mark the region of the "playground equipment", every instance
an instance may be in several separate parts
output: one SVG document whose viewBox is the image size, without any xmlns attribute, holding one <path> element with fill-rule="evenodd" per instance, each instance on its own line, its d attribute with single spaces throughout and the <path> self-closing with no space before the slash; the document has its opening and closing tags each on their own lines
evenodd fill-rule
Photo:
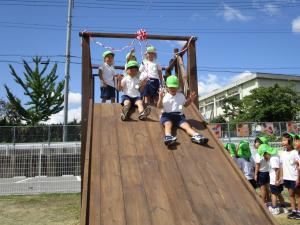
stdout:
<svg viewBox="0 0 300 225">
<path fill-rule="evenodd" d="M 90 43 L 90 38 L 136 38 L 136 34 L 82 33 L 82 86 L 82 185 L 81 224 L 123 225 L 190 225 L 243 224 L 256 225 L 277 224 L 248 182 L 212 131 L 206 125 L 198 110 L 198 101 L 186 109 L 185 113 L 191 125 L 210 139 L 208 146 L 202 146 L 192 143 L 186 133 L 178 128 L 176 137 L 180 143 L 169 150 L 163 143 L 163 130 L 159 122 L 159 110 L 154 107 L 148 120 L 136 122 L 137 112 L 132 115 L 133 121 L 123 123 L 120 119 L 121 106 L 117 104 L 94 104 L 94 81 L 93 70 L 98 67 L 91 64 Z M 174 69 L 180 80 L 182 90 L 186 95 L 190 90 L 198 93 L 195 43 L 197 39 L 193 37 L 148 35 L 147 39 L 170 40 L 182 40 L 187 42 L 180 52 L 177 48 L 168 67 L 164 68 L 165 76 L 169 76 Z M 187 73 L 185 70 L 182 56 L 187 52 Z M 116 69 L 124 69 L 120 66 L 115 66 Z"/>
</svg>

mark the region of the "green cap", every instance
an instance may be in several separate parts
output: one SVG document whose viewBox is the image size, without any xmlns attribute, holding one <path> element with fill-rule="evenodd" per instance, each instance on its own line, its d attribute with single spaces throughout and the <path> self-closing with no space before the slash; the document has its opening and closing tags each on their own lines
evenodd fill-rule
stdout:
<svg viewBox="0 0 300 225">
<path fill-rule="evenodd" d="M 148 46 L 146 50 L 147 53 L 156 53 L 156 50 L 154 46 Z"/>
<path fill-rule="evenodd" d="M 169 75 L 171 76 L 167 77 L 166 84 L 167 87 L 171 87 L 178 88 L 179 86 L 179 81 L 176 75 Z"/>
<path fill-rule="evenodd" d="M 258 139 L 264 144 L 268 144 L 268 138 L 264 136 L 258 137 Z"/>
<path fill-rule="evenodd" d="M 247 141 L 241 140 L 243 141 L 240 141 L 237 155 L 238 155 L 239 158 L 243 158 L 249 160 L 251 156 L 251 154 L 250 145 L 248 141 Z"/>
<path fill-rule="evenodd" d="M 236 155 L 236 147 L 234 143 L 226 143 L 225 145 L 224 143 L 224 148 L 229 151 L 231 157 L 235 157 Z"/>
<path fill-rule="evenodd" d="M 139 65 L 137 61 L 129 61 L 126 65 L 126 69 L 131 68 L 135 68 L 133 67 L 138 68 L 139 68 Z"/>
<path fill-rule="evenodd" d="M 103 55 L 102 55 L 104 59 L 107 55 L 111 54 L 112 56 L 116 55 L 111 51 L 107 50 L 108 51 L 103 52 Z"/>
<path fill-rule="evenodd" d="M 278 149 L 273 148 L 266 144 L 261 144 L 258 149 L 258 152 L 261 157 L 266 153 L 270 154 L 271 155 L 276 155 L 278 151 L 276 150 Z"/>
</svg>

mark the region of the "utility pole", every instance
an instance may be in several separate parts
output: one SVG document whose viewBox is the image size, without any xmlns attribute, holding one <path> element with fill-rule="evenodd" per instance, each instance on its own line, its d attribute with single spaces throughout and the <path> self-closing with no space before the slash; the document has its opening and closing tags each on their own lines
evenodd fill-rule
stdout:
<svg viewBox="0 0 300 225">
<path fill-rule="evenodd" d="M 67 141 L 67 133 L 68 115 L 68 101 L 69 89 L 70 69 L 70 56 L 71 38 L 72 18 L 72 12 L 73 4 L 73 0 L 68 0 L 68 9 L 67 28 L 66 54 L 65 71 L 65 75 L 64 94 L 64 114 L 63 133 L 63 142 Z"/>
</svg>

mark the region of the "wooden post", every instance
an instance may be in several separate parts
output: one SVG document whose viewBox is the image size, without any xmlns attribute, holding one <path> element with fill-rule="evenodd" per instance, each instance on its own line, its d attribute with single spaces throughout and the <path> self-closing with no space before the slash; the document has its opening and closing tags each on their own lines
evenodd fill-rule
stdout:
<svg viewBox="0 0 300 225">
<path fill-rule="evenodd" d="M 84 170 L 84 158 L 86 149 L 85 148 L 86 146 L 87 128 L 89 104 L 89 99 L 94 97 L 92 96 L 95 88 L 93 88 L 92 67 L 91 69 L 90 47 L 90 40 L 89 36 L 83 36 L 82 39 L 82 113 L 81 118 L 82 116 L 81 124 L 82 122 L 82 128 L 81 133 L 82 131 L 81 140 L 81 150 L 82 148 L 81 155 L 81 184 L 83 183 L 84 177 L 83 168 Z M 82 189 L 83 185 L 81 185 L 81 193 L 82 193 Z"/>
<path fill-rule="evenodd" d="M 188 80 L 190 91 L 196 93 L 197 97 L 194 102 L 198 109 L 199 109 L 199 102 L 198 87 L 197 72 L 196 53 L 196 48 L 195 44 L 196 38 L 193 38 L 190 42 L 188 49 L 188 62 L 187 67 L 188 75 L 189 79 Z"/>
</svg>

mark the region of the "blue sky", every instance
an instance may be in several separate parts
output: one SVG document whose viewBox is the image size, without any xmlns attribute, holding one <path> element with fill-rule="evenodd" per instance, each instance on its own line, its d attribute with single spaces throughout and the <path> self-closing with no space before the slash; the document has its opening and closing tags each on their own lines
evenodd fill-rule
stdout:
<svg viewBox="0 0 300 225">
<path fill-rule="evenodd" d="M 162 1 L 154 1 L 121 0 L 117 1 L 75 0 L 73 11 L 73 24 L 71 48 L 72 62 L 71 66 L 70 95 L 70 110 L 69 119 L 80 118 L 81 78 L 81 46 L 78 32 L 84 30 L 96 32 L 134 33 L 141 28 L 145 28 L 149 34 L 182 35 L 186 36 L 191 35 L 198 37 L 197 46 L 197 56 L 199 91 L 201 95 L 227 84 L 252 72 L 264 72 L 300 75 L 300 0 L 261 0 L 197 1 L 193 0 L 185 1 L 174 0 Z M 21 89 L 16 86 L 9 72 L 8 66 L 9 62 L 15 67 L 19 74 L 23 74 L 23 68 L 20 63 L 22 59 L 31 60 L 30 56 L 39 55 L 58 63 L 58 74 L 61 81 L 64 77 L 64 60 L 66 40 L 67 0 L 42 0 L 38 1 L 30 0 L 0 0 L 0 25 L 1 29 L 0 42 L 0 98 L 7 98 L 3 87 L 6 83 L 20 99 L 25 100 Z M 96 39 L 91 42 L 91 47 L 93 63 L 98 64 L 102 62 L 101 56 L 104 49 L 95 43 L 97 41 L 109 46 L 120 48 L 133 40 L 127 39 Z M 158 59 L 161 65 L 166 65 L 172 56 L 173 48 L 182 46 L 181 42 L 155 41 L 147 42 L 156 46 L 158 50 Z M 115 65 L 124 65 L 127 50 L 116 53 Z M 62 122 L 62 112 L 52 118 L 51 122 Z M 135 47 L 140 60 L 140 48 L 137 42 Z M 97 91 L 95 100 L 99 101 L 99 92 Z"/>
</svg>

